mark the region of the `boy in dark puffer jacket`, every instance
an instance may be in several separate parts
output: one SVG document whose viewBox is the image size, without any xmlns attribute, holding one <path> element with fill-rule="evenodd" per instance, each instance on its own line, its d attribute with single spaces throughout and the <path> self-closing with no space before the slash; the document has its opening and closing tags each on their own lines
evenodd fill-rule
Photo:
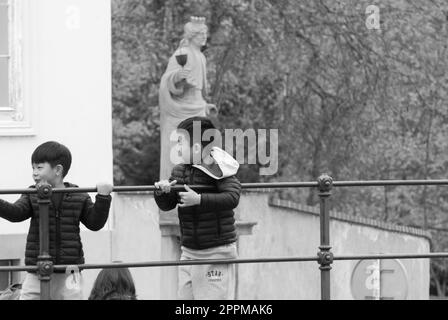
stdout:
<svg viewBox="0 0 448 320">
<path fill-rule="evenodd" d="M 85 193 L 53 193 L 49 207 L 49 252 L 54 264 L 64 264 L 71 265 L 85 263 L 80 235 L 80 221 L 90 230 L 99 231 L 107 222 L 111 201 L 112 184 L 101 183 L 97 185 L 98 194 L 94 205 L 89 195 Z M 63 145 L 56 142 L 46 142 L 38 147 L 33 153 L 31 159 L 33 171 L 33 178 L 37 185 L 49 183 L 53 188 L 78 187 L 63 180 L 69 171 L 72 158 L 69 149 Z M 40 243 L 39 232 L 39 215 L 38 196 L 34 194 L 24 194 L 13 204 L 0 200 L 0 217 L 12 222 L 21 222 L 31 218 L 30 226 L 26 242 L 25 265 L 36 265 L 38 260 Z M 79 273 L 67 274 L 63 271 L 59 273 L 56 271 L 51 277 L 50 285 L 51 289 L 50 293 L 51 299 L 60 300 L 82 300 L 81 277 Z M 28 272 L 22 285 L 20 300 L 34 300 L 40 298 L 40 283 L 37 273 Z"/>
<path fill-rule="evenodd" d="M 181 260 L 198 259 L 233 259 L 237 257 L 236 242 L 237 238 L 233 208 L 238 206 L 241 189 L 241 184 L 235 176 L 239 167 L 238 162 L 222 149 L 214 146 L 208 153 L 205 144 L 201 138 L 206 130 L 216 130 L 209 118 L 195 117 L 186 120 L 179 124 L 178 129 L 179 142 L 184 163 L 174 166 L 170 179 L 156 182 L 155 200 L 162 211 L 169 211 L 178 206 L 178 214 L 180 223 L 182 252 Z M 235 264 L 223 264 L 221 265 L 203 265 L 179 266 L 179 298 L 184 300 L 201 299 L 234 299 L 235 281 Z M 197 193 L 187 185 L 209 185 L 214 188 L 210 191 Z M 187 192 L 175 192 L 170 189 L 174 184 L 183 184 Z"/>
</svg>

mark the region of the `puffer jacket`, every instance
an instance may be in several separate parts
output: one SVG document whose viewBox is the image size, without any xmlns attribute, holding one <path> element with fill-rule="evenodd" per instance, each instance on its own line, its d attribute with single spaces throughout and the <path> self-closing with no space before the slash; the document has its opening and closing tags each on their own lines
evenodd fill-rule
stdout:
<svg viewBox="0 0 448 320">
<path fill-rule="evenodd" d="M 49 252 L 54 264 L 84 264 L 84 255 L 80 235 L 80 222 L 84 224 L 87 228 L 93 231 L 98 231 L 104 226 L 108 218 L 111 201 L 111 196 L 96 195 L 96 202 L 92 203 L 90 196 L 86 193 L 64 194 L 59 211 L 55 208 L 51 202 L 49 206 L 49 236 L 50 240 L 49 244 L 50 248 Z M 24 194 L 13 204 L 0 200 L 0 217 L 12 222 L 21 222 L 31 218 L 27 240 L 25 254 L 25 265 L 36 265 L 39 254 L 39 213 L 38 198 L 36 194 Z M 66 182 L 64 186 L 73 188 L 78 186 Z"/>
<path fill-rule="evenodd" d="M 191 165 L 181 164 L 174 167 L 169 181 L 177 180 L 177 184 L 198 185 L 209 185 L 215 188 L 211 191 L 201 192 L 201 204 L 189 207 L 178 207 L 178 214 L 180 223 L 181 237 L 181 241 L 182 245 L 188 248 L 197 250 L 215 247 L 235 242 L 237 238 L 235 223 L 234 213 L 233 209 L 237 207 L 239 201 L 241 189 L 241 185 L 239 181 L 235 176 L 231 176 L 218 180 L 211 177 L 201 170 Z M 162 193 L 159 189 L 155 193 L 155 200 L 161 210 L 168 211 L 173 209 L 177 206 L 179 199 L 178 192 Z"/>
</svg>

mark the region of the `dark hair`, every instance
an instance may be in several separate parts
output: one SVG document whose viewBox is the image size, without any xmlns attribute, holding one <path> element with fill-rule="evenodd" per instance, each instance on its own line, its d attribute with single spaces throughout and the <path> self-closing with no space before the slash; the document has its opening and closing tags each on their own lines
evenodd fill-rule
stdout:
<svg viewBox="0 0 448 320">
<path fill-rule="evenodd" d="M 192 146 L 196 143 L 200 143 L 204 148 L 211 141 L 202 141 L 202 137 L 205 131 L 209 129 L 216 129 L 215 125 L 213 123 L 209 118 L 205 117 L 193 117 L 187 119 L 183 121 L 178 125 L 177 129 L 181 129 L 187 131 L 189 135 L 190 141 L 190 146 Z M 194 123 L 195 122 L 200 122 L 201 132 L 200 131 L 201 138 L 200 136 L 201 141 L 193 141 L 194 137 L 193 133 Z"/>
<path fill-rule="evenodd" d="M 88 300 L 137 300 L 134 282 L 129 269 L 125 268 L 114 268 L 112 269 L 104 269 L 100 271 L 95 281 Z"/>
<path fill-rule="evenodd" d="M 49 141 L 38 146 L 33 153 L 31 157 L 31 163 L 35 164 L 48 162 L 53 168 L 58 165 L 62 165 L 63 169 L 63 178 L 67 175 L 71 166 L 72 158 L 70 151 L 67 147 L 57 142 Z"/>
</svg>

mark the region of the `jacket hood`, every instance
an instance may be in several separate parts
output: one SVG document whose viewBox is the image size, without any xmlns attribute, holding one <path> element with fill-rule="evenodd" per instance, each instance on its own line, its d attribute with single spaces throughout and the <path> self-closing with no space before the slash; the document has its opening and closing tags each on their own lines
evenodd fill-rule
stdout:
<svg viewBox="0 0 448 320">
<path fill-rule="evenodd" d="M 239 164 L 230 154 L 218 147 L 213 147 L 210 152 L 210 156 L 214 161 L 210 164 L 204 163 L 197 165 L 192 166 L 202 171 L 211 177 L 217 180 L 223 179 L 232 176 L 236 175 L 239 168 Z"/>
</svg>

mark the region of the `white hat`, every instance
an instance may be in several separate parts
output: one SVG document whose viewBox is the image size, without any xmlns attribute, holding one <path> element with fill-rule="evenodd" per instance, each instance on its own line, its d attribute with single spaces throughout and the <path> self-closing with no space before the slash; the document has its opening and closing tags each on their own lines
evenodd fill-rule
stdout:
<svg viewBox="0 0 448 320">
<path fill-rule="evenodd" d="M 203 163 L 199 165 L 192 165 L 199 169 L 214 179 L 219 180 L 236 174 L 239 168 L 239 164 L 230 154 L 218 147 L 213 147 L 210 152 L 210 156 L 215 160 L 211 164 L 207 164 Z"/>
</svg>

